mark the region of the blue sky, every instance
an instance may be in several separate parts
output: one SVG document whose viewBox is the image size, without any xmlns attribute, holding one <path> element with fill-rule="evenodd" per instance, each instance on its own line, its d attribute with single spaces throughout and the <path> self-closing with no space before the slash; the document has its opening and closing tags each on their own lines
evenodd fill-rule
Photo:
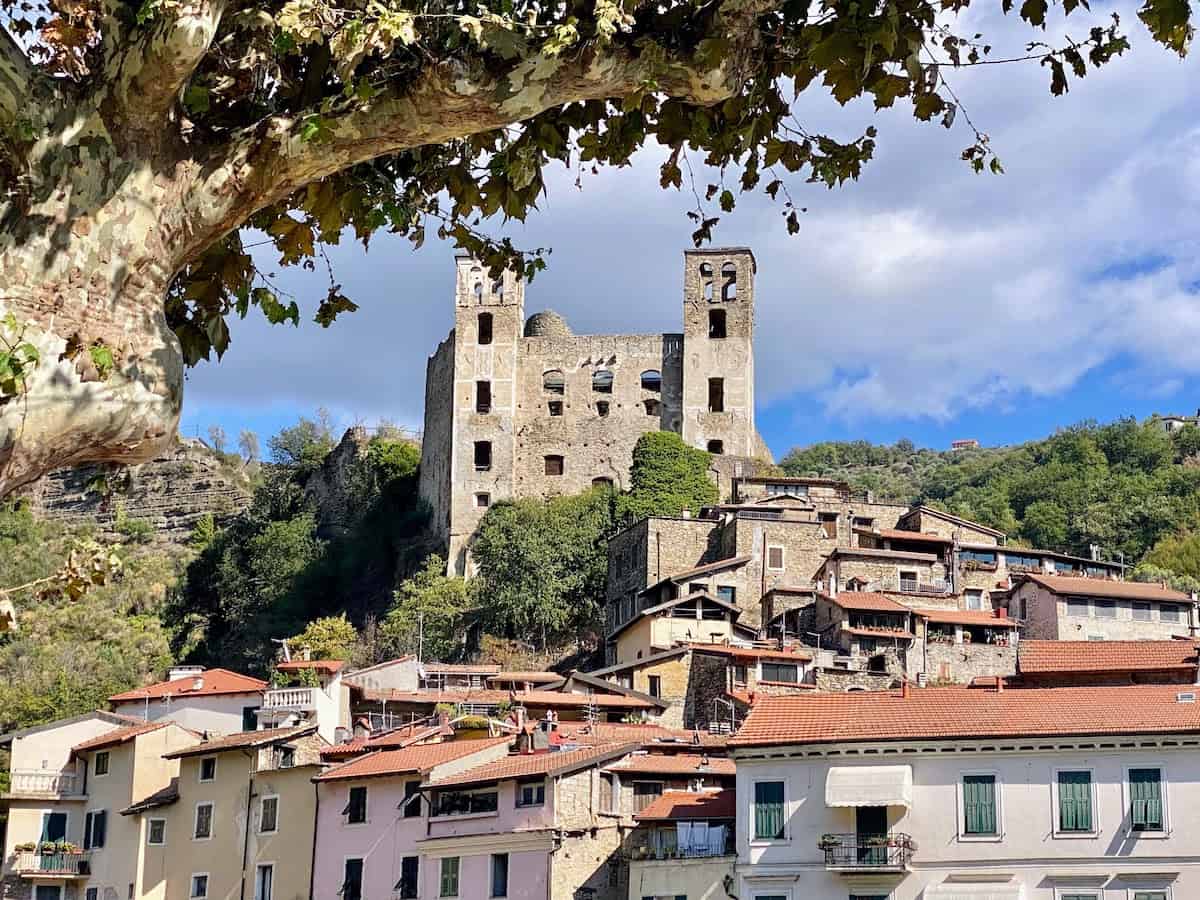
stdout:
<svg viewBox="0 0 1200 900">
<path fill-rule="evenodd" d="M 840 107 L 813 90 L 800 97 L 795 114 L 811 130 L 850 136 L 875 123 L 879 150 L 859 181 L 832 191 L 798 182 L 790 186 L 797 203 L 808 208 L 797 237 L 785 234 L 778 207 L 762 196 L 747 198 L 718 226 L 715 244 L 750 245 L 756 254 L 756 355 L 760 429 L 778 457 L 792 446 L 826 439 L 910 440 L 938 448 L 964 436 L 992 446 L 1038 437 L 1084 419 L 1195 411 L 1200 402 L 1200 91 L 1198 55 L 1182 61 L 1153 46 L 1127 3 L 1093 9 L 1097 22 L 1116 9 L 1130 30 L 1134 51 L 1052 99 L 1040 66 L 987 67 L 951 74 L 951 84 L 1004 161 L 1005 176 L 975 176 L 957 157 L 972 138 L 960 121 L 952 130 L 915 122 L 901 107 L 877 115 L 862 101 Z M 340 425 L 386 421 L 420 427 L 425 360 L 452 325 L 453 250 L 434 241 L 415 254 L 405 243 L 379 234 L 368 252 L 350 242 L 331 249 L 337 279 L 362 309 L 331 326 L 272 327 L 256 317 L 234 325 L 232 346 L 221 364 L 203 364 L 189 373 L 182 430 L 188 436 L 219 423 L 232 438 L 244 427 L 266 436 L 320 406 Z M 550 267 L 527 289 L 526 314 L 553 307 L 580 333 L 675 331 L 680 328 L 682 251 L 690 246 L 689 195 L 658 189 L 658 148 L 650 148 L 624 170 L 600 172 L 575 189 L 573 172 L 551 171 L 548 196 L 526 223 L 492 224 L 522 246 L 553 246 Z M 985 32 L 999 56 L 1019 51 L 1035 34 L 991 6 L 973 8 L 959 30 Z M 325 274 L 284 271 L 279 279 L 310 313 L 327 285 Z M 1073 15 L 1069 33 L 1080 35 L 1091 21 Z M 1056 43 L 1065 31 L 1059 23 L 1043 39 Z M 259 266 L 274 272 L 274 259 L 263 255 Z"/>
</svg>

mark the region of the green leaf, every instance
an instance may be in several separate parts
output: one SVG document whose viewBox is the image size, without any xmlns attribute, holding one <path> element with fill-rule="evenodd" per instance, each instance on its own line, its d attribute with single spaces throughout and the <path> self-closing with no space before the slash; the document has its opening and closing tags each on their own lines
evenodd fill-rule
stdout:
<svg viewBox="0 0 1200 900">
<path fill-rule="evenodd" d="M 314 317 L 314 321 L 323 327 L 327 328 L 334 322 L 338 315 L 344 312 L 355 312 L 359 306 L 340 293 L 340 285 L 334 285 L 330 289 L 326 297 L 321 303 Z"/>
<path fill-rule="evenodd" d="M 184 91 L 183 102 L 185 107 L 192 113 L 198 115 L 202 114 L 208 111 L 210 107 L 210 93 L 208 88 L 196 85 L 191 85 Z"/>
</svg>

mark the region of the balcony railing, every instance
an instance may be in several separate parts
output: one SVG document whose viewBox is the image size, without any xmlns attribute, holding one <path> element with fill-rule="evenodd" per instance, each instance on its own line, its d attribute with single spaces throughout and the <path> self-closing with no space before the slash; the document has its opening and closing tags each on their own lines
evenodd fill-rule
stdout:
<svg viewBox="0 0 1200 900">
<path fill-rule="evenodd" d="M 38 795 L 55 795 L 78 796 L 82 794 L 83 781 L 79 773 L 63 771 L 26 771 L 18 770 L 11 773 L 9 793 L 13 795 L 33 794 Z"/>
<path fill-rule="evenodd" d="M 42 877 L 57 878 L 67 878 L 86 877 L 90 875 L 90 861 L 88 853 L 57 853 L 45 854 L 34 851 L 23 851 L 17 854 L 15 869 L 21 877 L 30 878 Z"/>
<path fill-rule="evenodd" d="M 910 835 L 899 833 L 889 833 L 884 835 L 832 834 L 823 835 L 817 846 L 825 853 L 825 867 L 832 869 L 893 870 L 906 870 L 916 847 Z"/>
<path fill-rule="evenodd" d="M 944 581 L 922 582 L 910 579 L 899 579 L 898 581 L 884 580 L 881 585 L 881 589 L 885 591 L 898 591 L 904 593 L 911 593 L 940 596 L 950 594 L 952 590 L 950 583 Z"/>
<path fill-rule="evenodd" d="M 271 709 L 291 709 L 312 710 L 316 708 L 316 695 L 317 688 L 304 687 L 302 688 L 285 688 L 268 690 L 264 696 L 264 708 Z"/>
</svg>

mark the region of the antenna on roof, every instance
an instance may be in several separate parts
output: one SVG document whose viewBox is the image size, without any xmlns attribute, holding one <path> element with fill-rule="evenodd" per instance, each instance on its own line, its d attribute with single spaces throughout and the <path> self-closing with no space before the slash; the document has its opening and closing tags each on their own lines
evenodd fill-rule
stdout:
<svg viewBox="0 0 1200 900">
<path fill-rule="evenodd" d="M 288 643 L 288 639 L 276 639 L 272 638 L 270 642 L 280 644 L 281 646 L 284 662 L 291 662 L 291 651 Z"/>
</svg>

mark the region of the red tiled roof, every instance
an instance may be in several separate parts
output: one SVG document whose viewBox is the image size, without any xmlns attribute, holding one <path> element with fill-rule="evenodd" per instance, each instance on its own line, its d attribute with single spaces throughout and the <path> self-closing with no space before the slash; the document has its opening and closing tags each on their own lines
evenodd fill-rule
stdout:
<svg viewBox="0 0 1200 900">
<path fill-rule="evenodd" d="M 256 678 L 220 668 L 206 670 L 194 676 L 164 681 L 112 695 L 107 700 L 114 703 L 166 697 L 193 696 L 246 693 L 260 693 L 268 687 L 268 682 Z M 197 677 L 204 683 L 200 689 L 194 689 L 192 685 Z"/>
<path fill-rule="evenodd" d="M 975 625 L 997 627 L 1018 627 L 1017 622 L 1004 616 L 999 618 L 995 613 L 982 610 L 950 610 L 928 609 L 912 609 L 915 615 L 926 619 L 931 622 L 968 625 Z"/>
<path fill-rule="evenodd" d="M 639 709 L 651 709 L 661 705 L 629 696 L 605 694 L 587 694 L 538 690 L 509 692 L 503 690 L 475 689 L 435 691 L 363 690 L 363 697 L 368 700 L 384 700 L 417 704 L 459 703 L 496 704 L 504 702 L 514 702 L 527 706 L 581 708 L 592 704 L 598 707 L 609 707 Z"/>
<path fill-rule="evenodd" d="M 559 722 L 556 732 L 562 739 L 577 743 L 600 743 L 641 742 L 643 746 L 653 746 L 663 749 L 701 747 L 723 748 L 728 740 L 728 736 L 711 734 L 707 732 L 674 729 L 655 724 L 602 723 Z"/>
<path fill-rule="evenodd" d="M 166 720 L 147 722 L 116 729 L 90 739 L 72 747 L 72 753 L 92 751 L 118 745 L 142 735 L 163 728 L 172 723 Z"/>
<path fill-rule="evenodd" d="M 422 663 L 422 667 L 426 672 L 441 673 L 480 674 L 485 675 L 499 673 L 501 667 L 497 664 L 455 664 L 432 662 Z"/>
<path fill-rule="evenodd" d="M 323 759 L 332 759 L 352 756 L 374 750 L 403 748 L 415 744 L 422 743 L 446 733 L 453 734 L 453 729 L 435 724 L 429 724 L 428 719 L 414 725 L 401 727 L 364 738 L 356 738 L 350 741 L 321 748 L 320 754 Z"/>
<path fill-rule="evenodd" d="M 772 650 L 763 648 L 747 648 L 723 644 L 712 644 L 690 643 L 686 645 L 696 651 L 722 654 L 742 658 L 759 658 L 794 661 L 807 661 L 813 658 L 812 651 L 797 648 L 791 649 Z"/>
<path fill-rule="evenodd" d="M 463 786 L 537 775 L 561 774 L 601 763 L 635 749 L 638 744 L 625 742 L 600 744 L 567 751 L 548 751 L 531 754 L 516 754 L 431 782 L 432 787 Z"/>
<path fill-rule="evenodd" d="M 488 677 L 487 681 L 545 683 L 551 683 L 562 680 L 562 675 L 553 672 L 539 671 L 501 671 Z"/>
<path fill-rule="evenodd" d="M 907 613 L 912 612 L 909 608 L 877 592 L 859 592 L 843 591 L 834 596 L 826 594 L 820 595 L 830 602 L 846 610 L 865 611 L 879 611 L 899 613 Z"/>
<path fill-rule="evenodd" d="M 695 776 L 708 774 L 720 776 L 732 776 L 736 773 L 733 759 L 695 754 L 679 754 L 635 753 L 614 764 L 611 768 L 621 772 L 688 775 Z"/>
<path fill-rule="evenodd" d="M 1164 587 L 1160 584 L 1144 582 L 1123 582 L 1106 579 L 1066 576 L 1028 574 L 1021 576 L 1021 580 L 1034 582 L 1057 594 L 1129 599 L 1154 600 L 1176 602 L 1191 602 L 1191 598 L 1188 594 Z"/>
<path fill-rule="evenodd" d="M 1018 646 L 1018 669 L 1023 674 L 1182 669 L 1196 669 L 1198 664 L 1197 644 L 1191 640 L 1097 641 L 1022 640 Z"/>
<path fill-rule="evenodd" d="M 692 792 L 684 791 L 666 791 L 641 811 L 635 814 L 634 818 L 641 821 L 699 820 L 710 819 L 732 819 L 736 817 L 736 799 L 734 789 L 715 791 Z"/>
<path fill-rule="evenodd" d="M 328 674 L 333 674 L 339 671 L 345 666 L 345 662 L 341 660 L 294 660 L 277 663 L 276 670 L 283 672 L 299 671 L 310 669 L 324 672 Z"/>
<path fill-rule="evenodd" d="M 1002 691 L 963 687 L 911 688 L 907 698 L 897 691 L 814 694 L 759 698 L 730 746 L 760 746 L 799 743 L 1013 737 L 1200 732 L 1200 703 L 1177 703 L 1178 685 L 1130 685 L 1113 687 L 1010 688 Z"/>
<path fill-rule="evenodd" d="M 510 739 L 505 737 L 474 740 L 451 741 L 432 744 L 422 744 L 396 750 L 383 750 L 362 756 L 330 769 L 315 777 L 314 781 L 332 781 L 426 772 L 434 766 L 508 743 Z"/>
<path fill-rule="evenodd" d="M 265 729 L 236 733 L 203 741 L 199 744 L 164 754 L 164 758 L 172 759 L 223 752 L 230 750 L 251 748 L 288 740 L 316 732 L 316 724 L 301 727 Z"/>
<path fill-rule="evenodd" d="M 881 529 L 877 531 L 865 528 L 856 528 L 855 531 L 861 534 L 873 535 L 884 539 L 897 540 L 903 540 L 942 544 L 951 544 L 953 540 L 939 535 L 898 529 Z"/>
</svg>

